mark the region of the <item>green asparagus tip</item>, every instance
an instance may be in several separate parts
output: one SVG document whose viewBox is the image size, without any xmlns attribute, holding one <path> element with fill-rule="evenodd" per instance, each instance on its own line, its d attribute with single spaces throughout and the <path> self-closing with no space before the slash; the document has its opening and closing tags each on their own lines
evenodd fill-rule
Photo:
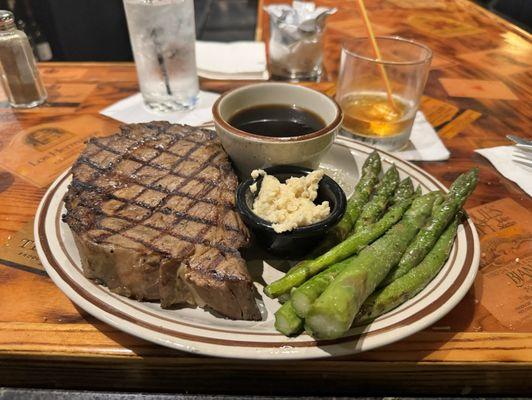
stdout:
<svg viewBox="0 0 532 400">
<path fill-rule="evenodd" d="M 404 178 L 399 184 L 396 189 L 392 199 L 392 204 L 394 204 L 408 196 L 409 198 L 414 193 L 414 189 L 413 184 L 410 178 Z"/>
<path fill-rule="evenodd" d="M 406 177 L 408 178 L 403 179 L 400 184 L 401 185 L 407 186 L 412 188 L 413 191 L 413 185 L 412 181 L 410 177 Z"/>
<path fill-rule="evenodd" d="M 478 180 L 479 173 L 479 169 L 478 167 L 474 167 L 465 173 L 463 175 L 464 180 L 474 186 L 472 187 L 474 188 L 475 187 Z M 457 178 L 458 179 L 454 182 L 457 182 L 457 184 L 461 184 L 459 179 Z"/>
<path fill-rule="evenodd" d="M 379 166 L 381 161 L 379 153 L 377 151 L 373 151 L 366 159 L 364 163 L 363 168 L 364 170 L 364 167 L 369 167 L 370 165 L 379 164 Z"/>
</svg>

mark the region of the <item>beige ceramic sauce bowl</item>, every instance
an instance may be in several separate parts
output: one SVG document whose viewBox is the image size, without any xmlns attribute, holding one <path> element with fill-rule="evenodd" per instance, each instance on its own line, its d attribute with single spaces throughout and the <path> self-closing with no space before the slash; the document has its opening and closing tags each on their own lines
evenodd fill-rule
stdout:
<svg viewBox="0 0 532 400">
<path fill-rule="evenodd" d="M 225 150 L 242 176 L 248 176 L 253 169 L 279 165 L 295 165 L 314 169 L 318 167 L 320 160 L 330 148 L 341 126 L 343 116 L 341 109 L 335 101 L 327 96 L 313 89 L 286 83 L 260 83 L 249 85 L 234 89 L 223 94 L 213 106 L 213 115 L 215 127 Z M 255 106 L 272 104 L 281 105 L 297 106 L 313 112 L 321 117 L 325 123 L 325 127 L 317 131 L 300 136 L 284 137 L 276 137 L 257 135 L 240 130 L 230 125 L 228 121 L 241 110 Z"/>
</svg>

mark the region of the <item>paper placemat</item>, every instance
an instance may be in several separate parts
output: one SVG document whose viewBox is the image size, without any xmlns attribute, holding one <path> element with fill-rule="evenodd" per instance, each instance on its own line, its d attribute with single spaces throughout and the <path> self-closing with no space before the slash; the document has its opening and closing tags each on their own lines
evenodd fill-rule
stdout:
<svg viewBox="0 0 532 400">
<path fill-rule="evenodd" d="M 532 314 L 530 310 L 530 287 L 532 280 L 530 273 L 530 266 L 532 262 L 532 254 L 530 250 L 532 230 L 532 213 L 511 199 L 505 198 L 467 210 L 474 222 L 480 238 L 481 253 L 480 272 L 475 282 L 476 297 L 481 305 L 485 308 L 503 325 L 512 331 L 523 332 L 529 332 L 532 328 Z"/>
</svg>

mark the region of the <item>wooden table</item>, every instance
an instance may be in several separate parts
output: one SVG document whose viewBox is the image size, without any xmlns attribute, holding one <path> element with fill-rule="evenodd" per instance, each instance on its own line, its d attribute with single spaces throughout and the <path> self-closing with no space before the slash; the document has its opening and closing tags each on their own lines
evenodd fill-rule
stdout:
<svg viewBox="0 0 532 400">
<path fill-rule="evenodd" d="M 402 393 L 421 394 L 531 394 L 532 328 L 530 321 L 530 265 L 532 250 L 526 218 L 531 218 L 532 200 L 512 182 L 502 177 L 488 161 L 472 151 L 476 148 L 507 144 L 507 132 L 530 137 L 532 48 L 528 34 L 467 1 L 425 0 L 366 0 L 369 12 L 378 34 L 397 34 L 425 42 L 436 52 L 422 108 L 452 154 L 450 161 L 418 163 L 448 185 L 462 171 L 474 165 L 480 167 L 480 183 L 466 206 L 483 227 L 481 270 L 474 287 L 458 306 L 434 326 L 397 343 L 373 351 L 342 358 L 292 362 L 255 362 L 201 357 L 156 346 L 105 325 L 72 304 L 41 270 L 33 250 L 31 222 L 41 197 L 54 175 L 69 165 L 86 135 L 112 133 L 119 123 L 97 114 L 102 108 L 138 91 L 133 64 L 73 63 L 50 63 L 39 66 L 50 95 L 47 106 L 29 110 L 13 110 L 4 105 L 0 110 L 0 245 L 0 351 L 0 385 L 47 387 L 201 392 L 205 393 L 308 394 Z M 363 29 L 352 1 L 321 1 L 340 9 L 329 21 L 325 42 L 325 64 L 330 81 L 311 85 L 332 95 L 338 67 L 339 43 L 342 37 L 363 35 Z M 528 317 L 528 322 L 518 321 L 502 307 L 516 297 L 504 280 L 509 277 L 492 275 L 498 244 L 525 228 L 523 247 L 507 247 L 504 254 L 508 263 L 522 262 L 521 287 L 528 287 L 528 309 L 521 307 L 521 316 Z M 230 82 L 203 82 L 203 88 L 221 92 L 235 85 Z M 259 10 L 258 38 L 268 38 L 268 20 Z M 472 209 L 487 203 L 495 204 L 487 211 Z M 502 221 L 501 213 L 511 213 Z M 500 211 L 494 217 L 489 211 Z"/>
</svg>

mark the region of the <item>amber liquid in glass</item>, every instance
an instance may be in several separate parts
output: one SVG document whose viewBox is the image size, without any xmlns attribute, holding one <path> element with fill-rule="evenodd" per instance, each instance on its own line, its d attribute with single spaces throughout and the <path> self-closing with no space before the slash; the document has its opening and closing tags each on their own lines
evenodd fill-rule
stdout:
<svg viewBox="0 0 532 400">
<path fill-rule="evenodd" d="M 340 104 L 344 114 L 343 127 L 348 131 L 354 134 L 374 138 L 385 138 L 407 134 L 411 128 L 415 114 L 411 112 L 411 106 L 400 98 L 394 97 L 394 108 L 389 102 L 386 94 L 351 94 L 341 99 Z"/>
</svg>

